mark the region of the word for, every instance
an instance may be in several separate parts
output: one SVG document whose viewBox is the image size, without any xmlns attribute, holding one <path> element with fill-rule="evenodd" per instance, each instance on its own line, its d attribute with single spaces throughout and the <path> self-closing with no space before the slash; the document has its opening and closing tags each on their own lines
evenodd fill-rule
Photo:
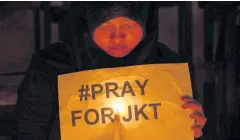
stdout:
<svg viewBox="0 0 240 140">
<path fill-rule="evenodd" d="M 115 97 L 124 97 L 125 94 L 131 94 L 132 96 L 136 96 L 135 92 L 134 92 L 132 87 L 129 81 L 125 81 L 122 88 L 121 93 L 118 93 L 117 91 L 119 87 L 117 83 L 115 82 L 108 82 L 103 85 L 99 84 L 84 85 L 83 84 L 79 90 L 79 94 L 80 100 L 81 102 L 84 98 L 84 100 L 87 101 L 89 96 L 93 97 L 92 98 L 92 100 L 95 100 L 96 98 L 96 94 L 102 93 L 105 89 L 106 94 L 106 98 L 110 98 L 110 94 L 112 93 Z M 143 83 L 141 83 L 137 80 L 135 80 L 136 85 L 140 88 L 141 92 L 141 96 L 142 95 L 146 94 L 144 90 L 148 82 L 147 78 Z M 91 93 L 90 91 L 91 88 Z"/>
<path fill-rule="evenodd" d="M 106 119 L 108 119 L 113 122 L 114 120 L 114 112 L 112 108 L 101 108 L 99 113 L 97 110 L 93 109 L 89 109 L 84 112 L 81 110 L 76 110 L 71 112 L 72 124 L 72 126 L 76 126 L 76 121 L 82 119 L 84 120 L 86 124 L 91 125 L 95 125 L 99 123 L 105 124 L 106 123 Z M 141 106 L 138 105 L 128 106 L 128 116 L 121 116 L 121 119 L 126 122 L 131 122 L 129 121 L 136 119 L 134 120 L 138 121 L 140 116 L 141 116 L 146 120 L 150 120 L 148 116 L 145 114 L 144 109 L 147 107 L 152 107 L 153 109 L 153 111 L 154 119 L 158 119 L 158 114 L 157 107 L 161 105 L 161 103 L 155 103 L 153 104 L 144 104 Z M 92 120 L 89 119 L 90 112 L 91 113 L 96 117 Z M 83 112 L 83 116 L 81 115 Z"/>
</svg>

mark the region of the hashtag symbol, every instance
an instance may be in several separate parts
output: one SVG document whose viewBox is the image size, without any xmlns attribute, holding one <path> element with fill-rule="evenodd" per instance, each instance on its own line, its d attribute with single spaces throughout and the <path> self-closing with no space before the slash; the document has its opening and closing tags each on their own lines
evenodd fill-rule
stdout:
<svg viewBox="0 0 240 140">
<path fill-rule="evenodd" d="M 80 99 L 80 103 L 83 99 L 83 97 L 86 102 L 89 95 L 90 96 L 89 92 L 90 90 L 88 85 L 82 85 L 80 89 L 79 88 L 80 96 L 79 94 Z"/>
</svg>

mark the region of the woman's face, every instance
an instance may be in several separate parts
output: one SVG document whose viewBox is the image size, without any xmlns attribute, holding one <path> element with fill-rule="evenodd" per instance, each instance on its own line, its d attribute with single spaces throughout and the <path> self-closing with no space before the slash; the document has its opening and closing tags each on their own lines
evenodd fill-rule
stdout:
<svg viewBox="0 0 240 140">
<path fill-rule="evenodd" d="M 96 44 L 103 50 L 111 56 L 117 58 L 124 57 L 130 53 L 139 43 L 142 39 L 143 35 L 143 31 L 140 25 L 135 21 L 131 19 L 124 17 L 118 17 L 110 20 L 102 24 L 98 27 L 95 30 L 93 34 L 93 38 Z"/>
</svg>

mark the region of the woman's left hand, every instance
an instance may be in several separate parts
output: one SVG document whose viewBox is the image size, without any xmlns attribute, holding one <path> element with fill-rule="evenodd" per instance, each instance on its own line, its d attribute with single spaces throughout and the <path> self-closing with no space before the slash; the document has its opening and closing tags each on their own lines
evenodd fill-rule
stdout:
<svg viewBox="0 0 240 140">
<path fill-rule="evenodd" d="M 192 109 L 193 111 L 193 113 L 189 116 L 190 118 L 195 120 L 195 125 L 192 126 L 192 131 L 193 129 L 194 133 L 195 138 L 198 138 L 202 136 L 202 129 L 206 123 L 207 122 L 207 118 L 205 117 L 203 108 L 202 108 L 201 104 L 192 98 L 187 96 L 183 96 L 182 95 L 181 100 L 185 102 L 182 106 L 183 109 Z"/>
</svg>

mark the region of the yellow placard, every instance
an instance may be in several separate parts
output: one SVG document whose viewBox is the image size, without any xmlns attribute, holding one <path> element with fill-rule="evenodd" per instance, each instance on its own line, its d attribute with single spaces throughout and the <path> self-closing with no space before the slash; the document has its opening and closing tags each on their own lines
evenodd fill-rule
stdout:
<svg viewBox="0 0 240 140">
<path fill-rule="evenodd" d="M 79 139 L 84 140 L 167 140 L 194 140 L 194 135 L 190 127 L 193 125 L 193 120 L 189 118 L 191 110 L 185 110 L 180 107 L 184 103 L 179 98 L 184 95 L 192 96 L 192 91 L 189 71 L 187 63 L 183 63 L 179 64 L 156 64 L 114 68 L 91 70 L 61 75 L 58 78 L 59 105 L 60 111 L 61 140 L 75 140 Z M 118 115 L 119 121 L 115 120 L 116 115 Z"/>
</svg>

